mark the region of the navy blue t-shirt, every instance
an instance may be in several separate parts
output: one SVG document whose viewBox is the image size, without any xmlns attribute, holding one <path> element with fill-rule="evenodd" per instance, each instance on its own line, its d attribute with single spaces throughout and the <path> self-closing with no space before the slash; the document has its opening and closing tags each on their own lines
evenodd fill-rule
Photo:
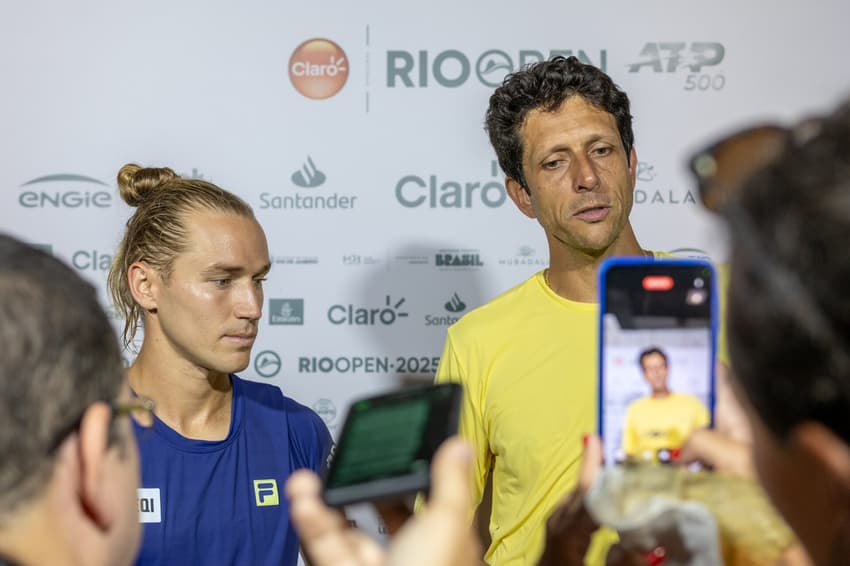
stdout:
<svg viewBox="0 0 850 566">
<path fill-rule="evenodd" d="M 137 565 L 293 565 L 297 563 L 298 539 L 289 519 L 288 503 L 284 495 L 284 483 L 294 470 L 307 467 L 319 473 L 332 441 L 327 427 L 316 413 L 282 394 L 278 387 L 243 380 L 234 375 L 231 425 L 227 438 L 220 442 L 186 439 L 155 417 L 152 430 L 134 425 L 141 456 L 142 486 L 139 491 L 140 520 L 144 523 L 143 541 Z"/>
</svg>

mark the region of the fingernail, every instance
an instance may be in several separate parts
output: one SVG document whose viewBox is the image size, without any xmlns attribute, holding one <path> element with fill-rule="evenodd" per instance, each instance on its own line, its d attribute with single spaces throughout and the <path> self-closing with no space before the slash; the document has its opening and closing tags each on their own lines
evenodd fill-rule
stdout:
<svg viewBox="0 0 850 566">
<path fill-rule="evenodd" d="M 663 564 L 666 560 L 666 549 L 662 546 L 658 546 L 644 555 L 644 559 L 647 564 L 651 566 L 659 566 Z"/>
<path fill-rule="evenodd" d="M 586 447 L 588 443 L 590 434 L 584 434 L 582 437 L 582 445 Z"/>
<path fill-rule="evenodd" d="M 674 449 L 672 450 L 671 451 L 671 460 L 674 461 L 678 461 L 680 457 L 680 453 L 681 453 L 680 449 Z"/>
</svg>

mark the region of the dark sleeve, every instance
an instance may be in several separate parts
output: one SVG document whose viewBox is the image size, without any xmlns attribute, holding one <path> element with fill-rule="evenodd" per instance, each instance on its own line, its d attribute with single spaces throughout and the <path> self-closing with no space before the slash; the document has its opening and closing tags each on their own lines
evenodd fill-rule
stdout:
<svg viewBox="0 0 850 566">
<path fill-rule="evenodd" d="M 289 422 L 290 448 L 294 469 L 307 468 L 319 474 L 323 473 L 327 458 L 330 453 L 333 442 L 329 431 L 323 420 L 311 409 L 298 403 L 291 399 L 285 398 L 287 418 Z"/>
</svg>

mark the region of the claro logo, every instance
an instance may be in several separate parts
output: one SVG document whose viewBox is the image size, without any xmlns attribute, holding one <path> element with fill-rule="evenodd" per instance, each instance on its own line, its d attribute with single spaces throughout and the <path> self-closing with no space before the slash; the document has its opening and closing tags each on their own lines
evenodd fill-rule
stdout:
<svg viewBox="0 0 850 566">
<path fill-rule="evenodd" d="M 325 99 L 333 96 L 341 90 L 347 81 L 349 72 L 347 55 L 339 45 L 329 39 L 314 38 L 304 42 L 295 49 L 289 61 L 289 77 L 296 90 L 305 97 L 313 99 Z"/>
</svg>

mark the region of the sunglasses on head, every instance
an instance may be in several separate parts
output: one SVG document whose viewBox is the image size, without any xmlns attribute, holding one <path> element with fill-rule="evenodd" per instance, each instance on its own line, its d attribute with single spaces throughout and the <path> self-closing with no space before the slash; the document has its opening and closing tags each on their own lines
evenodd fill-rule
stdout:
<svg viewBox="0 0 850 566">
<path fill-rule="evenodd" d="M 774 125 L 761 125 L 740 130 L 711 144 L 691 157 L 688 166 L 695 177 L 701 201 L 708 210 L 719 214 L 725 219 L 734 236 L 734 244 L 743 254 L 753 275 L 762 289 L 773 297 L 777 312 L 783 312 L 798 324 L 812 340 L 821 345 L 830 353 L 831 375 L 850 375 L 850 361 L 840 336 L 799 275 L 777 259 L 771 249 L 772 242 L 765 242 L 755 222 L 739 199 L 748 184 L 760 172 L 786 158 L 793 158 L 793 153 L 820 133 L 824 124 L 824 119 L 816 118 L 806 120 L 791 128 Z M 834 401 L 838 394 L 833 377 L 821 376 L 811 380 L 809 394 L 822 403 L 828 404 Z"/>
<path fill-rule="evenodd" d="M 767 124 L 746 128 L 713 143 L 704 149 L 695 153 L 689 161 L 689 167 L 696 179 L 701 201 L 708 210 L 715 212 L 724 212 L 732 198 L 736 197 L 743 186 L 757 173 L 777 161 L 784 151 L 803 144 L 819 132 L 823 123 L 821 119 L 808 119 L 789 129 L 782 126 Z"/>
</svg>

